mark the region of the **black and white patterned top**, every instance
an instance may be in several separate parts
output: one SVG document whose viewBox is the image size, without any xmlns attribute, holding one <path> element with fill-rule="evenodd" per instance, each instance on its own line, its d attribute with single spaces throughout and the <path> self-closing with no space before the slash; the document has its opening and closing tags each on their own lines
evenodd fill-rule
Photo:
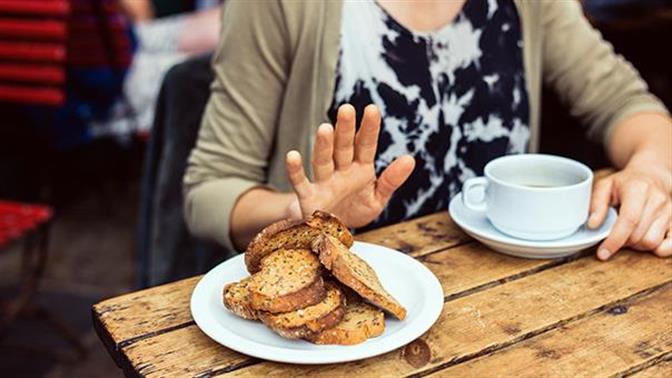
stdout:
<svg viewBox="0 0 672 378">
<path fill-rule="evenodd" d="M 446 209 L 451 198 L 461 190 L 462 183 L 468 178 L 481 175 L 486 162 L 501 155 L 526 152 L 529 135 L 529 110 L 523 63 L 520 21 L 513 0 L 468 0 L 454 21 L 435 32 L 425 33 L 410 31 L 396 21 L 373 0 L 361 1 L 345 0 L 343 6 L 340 52 L 333 103 L 328 116 L 334 123 L 337 107 L 345 103 L 352 103 L 360 118 L 364 107 L 371 103 L 378 105 L 382 114 L 382 126 L 375 165 L 378 174 L 396 158 L 404 154 L 412 154 L 416 160 L 416 168 L 410 178 L 395 194 L 383 213 L 370 227 L 376 227 Z"/>
</svg>

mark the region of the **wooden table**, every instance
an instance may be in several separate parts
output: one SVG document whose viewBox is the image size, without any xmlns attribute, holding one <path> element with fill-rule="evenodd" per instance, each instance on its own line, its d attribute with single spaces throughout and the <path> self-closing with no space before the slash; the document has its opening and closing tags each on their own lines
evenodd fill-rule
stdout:
<svg viewBox="0 0 672 378">
<path fill-rule="evenodd" d="M 437 323 L 424 335 L 401 349 L 373 358 L 346 364 L 303 366 L 267 362 L 236 353 L 212 341 L 199 330 L 190 316 L 189 302 L 192 291 L 200 276 L 106 300 L 93 307 L 93 318 L 96 330 L 119 367 L 128 375 L 159 377 L 178 376 L 191 377 L 275 375 L 285 377 L 306 375 L 353 376 L 466 376 L 471 377 L 516 376 L 588 377 L 601 376 L 672 377 L 672 260 L 632 251 L 623 251 L 608 263 L 598 262 L 590 250 L 561 260 L 533 260 L 513 258 L 493 252 L 464 235 L 446 214 L 443 212 L 360 235 L 359 240 L 377 243 L 400 250 L 418 259 L 436 274 L 442 284 L 445 295 L 443 312 Z"/>
</svg>

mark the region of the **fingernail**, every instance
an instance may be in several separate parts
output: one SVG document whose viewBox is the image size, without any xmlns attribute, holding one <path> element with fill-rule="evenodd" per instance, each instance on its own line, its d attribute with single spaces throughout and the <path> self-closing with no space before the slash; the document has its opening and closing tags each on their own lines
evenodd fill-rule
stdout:
<svg viewBox="0 0 672 378">
<path fill-rule="evenodd" d="M 611 253 L 608 249 L 604 248 L 600 248 L 597 253 L 598 258 L 602 260 L 606 260 L 610 257 Z"/>
<path fill-rule="evenodd" d="M 594 227 L 597 219 L 597 213 L 594 213 L 589 216 L 588 222 L 587 222 L 589 227 Z"/>
</svg>

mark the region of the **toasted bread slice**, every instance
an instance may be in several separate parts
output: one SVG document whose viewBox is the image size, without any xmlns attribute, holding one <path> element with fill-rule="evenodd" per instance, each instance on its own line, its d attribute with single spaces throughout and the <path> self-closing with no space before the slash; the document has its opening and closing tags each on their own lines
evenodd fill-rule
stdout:
<svg viewBox="0 0 672 378">
<path fill-rule="evenodd" d="M 304 220 L 293 221 L 291 220 L 283 220 L 272 224 L 261 231 L 250 243 L 245 252 L 245 261 L 248 271 L 253 274 L 259 271 L 261 267 L 260 263 L 263 258 L 273 252 L 279 249 L 310 249 L 312 239 L 323 232 L 337 238 L 344 244 L 349 247 L 353 245 L 353 239 L 352 235 L 346 226 L 336 217 L 328 213 L 318 210 L 313 213 L 313 215 Z"/>
<path fill-rule="evenodd" d="M 248 277 L 238 282 L 231 283 L 226 285 L 223 290 L 223 302 L 226 308 L 235 314 L 245 319 L 252 320 L 258 319 L 257 311 L 251 308 L 249 301 L 249 292 L 248 287 L 251 277 Z"/>
<path fill-rule="evenodd" d="M 261 270 L 252 276 L 248 285 L 248 296 L 250 307 L 255 310 L 273 313 L 280 313 L 289 312 L 315 304 L 323 300 L 326 294 L 322 277 L 322 267 L 317 257 L 308 249 L 283 249 L 270 254 L 261 261 Z"/>
<path fill-rule="evenodd" d="M 376 337 L 382 334 L 385 328 L 384 317 L 384 313 L 377 308 L 366 303 L 361 302 L 348 302 L 346 308 L 344 317 L 342 321 L 332 328 L 326 329 L 319 333 L 307 337 L 308 340 L 317 344 L 327 344 L 350 345 L 358 344 L 363 342 L 370 338 Z"/>
<path fill-rule="evenodd" d="M 334 285 L 326 284 L 327 293 L 324 299 L 319 303 L 300 309 L 291 312 L 279 314 L 271 314 L 263 312 L 258 315 L 261 321 L 283 337 L 292 339 L 296 339 L 310 337 L 327 329 L 336 326 L 344 318 L 346 306 L 345 298 L 341 290 Z"/>
<path fill-rule="evenodd" d="M 362 259 L 353 253 L 344 245 L 338 240 L 326 234 L 322 234 L 314 239 L 312 244 L 313 252 L 319 255 L 319 258 L 323 265 L 332 272 L 333 276 L 345 285 L 351 288 L 368 301 L 378 307 L 390 313 L 402 321 L 406 315 L 406 309 L 384 289 L 375 271 Z"/>
</svg>

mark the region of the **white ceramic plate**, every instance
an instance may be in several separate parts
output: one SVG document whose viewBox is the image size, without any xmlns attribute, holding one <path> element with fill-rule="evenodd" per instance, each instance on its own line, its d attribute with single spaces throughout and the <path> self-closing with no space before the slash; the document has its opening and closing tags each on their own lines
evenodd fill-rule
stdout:
<svg viewBox="0 0 672 378">
<path fill-rule="evenodd" d="M 450 202 L 449 211 L 452 218 L 466 233 L 496 251 L 518 257 L 538 259 L 547 259 L 564 257 L 590 247 L 607 237 L 617 218 L 617 212 L 610 207 L 607 218 L 600 228 L 593 230 L 589 229 L 584 226 L 568 237 L 549 241 L 533 241 L 515 238 L 502 233 L 491 224 L 483 212 L 472 211 L 464 206 L 460 192 Z"/>
<path fill-rule="evenodd" d="M 369 243 L 355 242 L 352 250 L 369 263 L 377 273 L 383 285 L 408 311 L 405 321 L 399 321 L 387 315 L 385 321 L 386 327 L 383 334 L 358 345 L 348 346 L 316 345 L 305 341 L 283 339 L 259 322 L 244 320 L 229 312 L 222 303 L 222 289 L 225 284 L 238 280 L 249 275 L 245 267 L 242 254 L 220 264 L 205 275 L 196 286 L 192 294 L 191 303 L 192 316 L 200 329 L 212 339 L 229 348 L 244 354 L 263 359 L 281 362 L 301 364 L 320 364 L 350 361 L 372 357 L 395 349 L 407 344 L 420 336 L 430 328 L 438 318 L 442 310 L 444 297 L 441 285 L 433 273 L 418 261 L 398 251 Z"/>
</svg>

